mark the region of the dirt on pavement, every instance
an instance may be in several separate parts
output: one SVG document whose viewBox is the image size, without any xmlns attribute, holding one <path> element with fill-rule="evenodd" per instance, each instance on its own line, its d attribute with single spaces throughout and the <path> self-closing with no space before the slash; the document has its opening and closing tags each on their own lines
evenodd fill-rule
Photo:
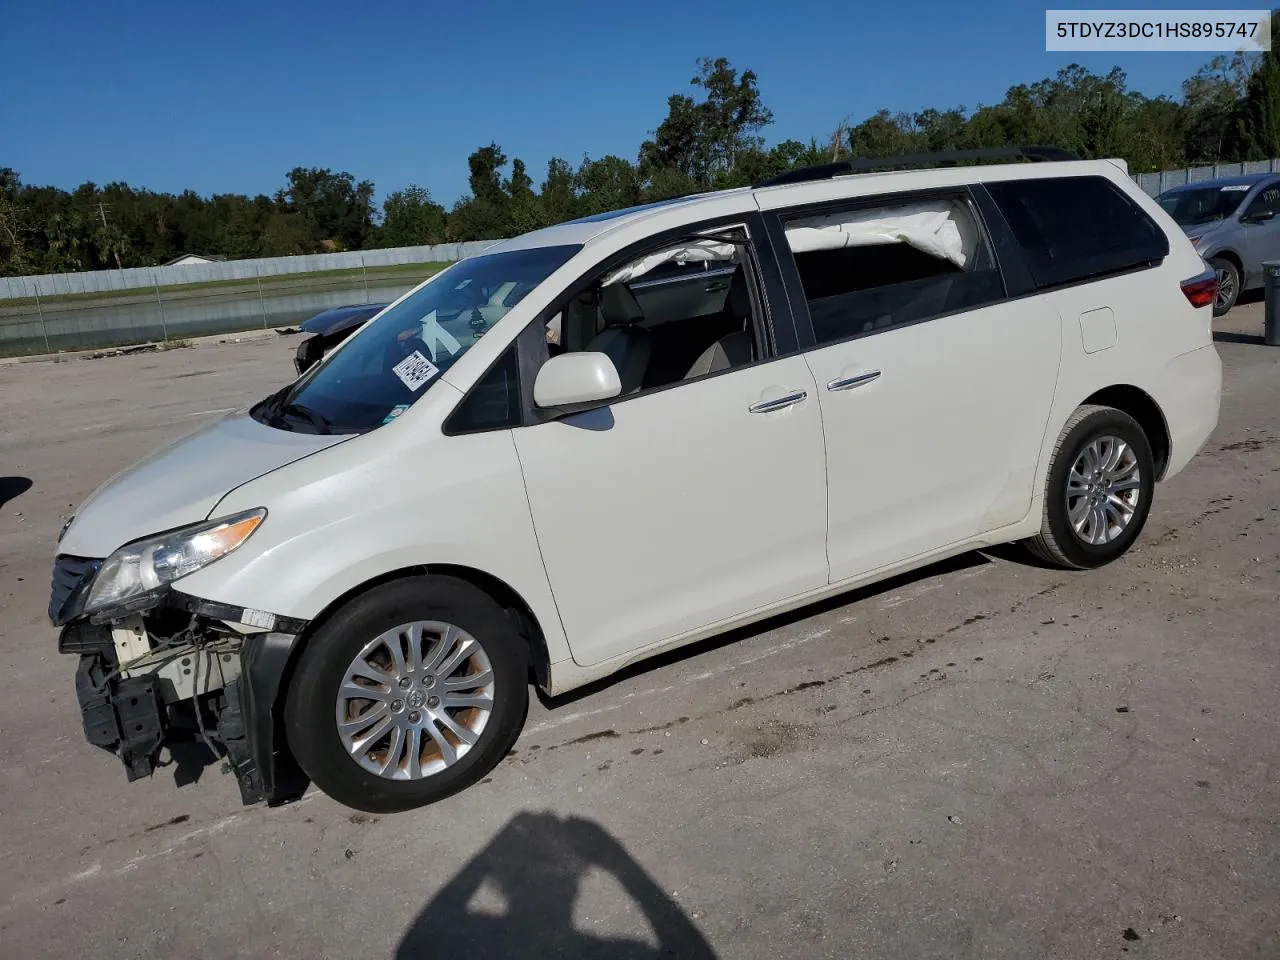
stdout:
<svg viewBox="0 0 1280 960">
<path fill-rule="evenodd" d="M 974 554 L 658 659 L 557 703 L 535 702 L 517 748 L 480 786 L 427 809 L 393 816 L 358 815 L 313 792 L 296 805 L 241 808 L 233 779 L 214 768 L 162 767 L 151 780 L 127 784 L 118 760 L 84 743 L 72 687 L 74 660 L 59 655 L 44 613 L 55 537 L 64 517 L 97 485 L 159 444 L 263 395 L 291 376 L 292 339 L 81 361 L 0 367 L 0 732 L 0 806 L 4 810 L 0 955 L 102 957 L 725 957 L 941 958 L 1280 957 L 1280 534 L 1280 350 L 1260 345 L 1261 304 L 1243 305 L 1218 324 L 1226 380 L 1220 428 L 1188 470 L 1160 488 L 1145 534 L 1126 559 L 1096 572 L 1066 573 L 1030 565 L 1011 549 Z"/>
</svg>

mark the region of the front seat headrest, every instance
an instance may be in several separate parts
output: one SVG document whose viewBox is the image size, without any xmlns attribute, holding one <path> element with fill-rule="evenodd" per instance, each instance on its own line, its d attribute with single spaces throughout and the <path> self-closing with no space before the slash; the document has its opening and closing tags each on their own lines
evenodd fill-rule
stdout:
<svg viewBox="0 0 1280 960">
<path fill-rule="evenodd" d="M 686 373 L 684 379 L 689 379 L 748 364 L 754 360 L 754 343 L 752 335 L 745 331 L 737 331 L 724 336 L 706 348 Z"/>
<path fill-rule="evenodd" d="M 644 319 L 643 311 L 630 290 L 622 283 L 613 283 L 602 288 L 600 306 L 602 319 L 607 327 L 618 327 L 632 325 Z"/>
<path fill-rule="evenodd" d="M 600 332 L 587 346 L 587 352 L 603 352 L 613 363 L 618 373 L 622 396 L 634 393 L 641 388 L 651 355 L 652 334 L 642 327 L 633 325 L 622 327 L 609 327 Z"/>
</svg>

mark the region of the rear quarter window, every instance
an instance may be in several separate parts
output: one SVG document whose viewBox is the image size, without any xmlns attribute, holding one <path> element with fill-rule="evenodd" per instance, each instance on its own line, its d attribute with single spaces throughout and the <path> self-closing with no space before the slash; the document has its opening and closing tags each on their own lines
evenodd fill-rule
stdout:
<svg viewBox="0 0 1280 960">
<path fill-rule="evenodd" d="M 1007 221 L 1023 251 L 1035 284 L 1042 290 L 1156 265 L 1169 254 L 1169 241 L 1161 228 L 1122 190 L 1102 176 L 1031 179 L 986 184 L 987 189 Z"/>
</svg>

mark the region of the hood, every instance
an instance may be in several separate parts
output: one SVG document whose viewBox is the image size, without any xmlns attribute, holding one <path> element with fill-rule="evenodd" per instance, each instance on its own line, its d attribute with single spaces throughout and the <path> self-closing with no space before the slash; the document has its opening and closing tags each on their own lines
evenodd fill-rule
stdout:
<svg viewBox="0 0 1280 960">
<path fill-rule="evenodd" d="M 156 452 L 105 483 L 83 503 L 58 545 L 57 553 L 102 559 L 127 542 L 204 520 L 223 497 L 234 488 L 313 453 L 351 438 L 352 434 L 322 435 L 290 432 L 262 425 L 244 412 L 223 419 Z"/>
<path fill-rule="evenodd" d="M 299 328 L 301 332 L 330 336 L 343 330 L 357 328 L 385 308 L 389 304 L 366 304 L 348 307 L 336 308 L 316 315 L 303 322 Z"/>
<path fill-rule="evenodd" d="M 1195 240 L 1195 239 L 1209 234 L 1221 228 L 1227 220 L 1215 220 L 1202 223 L 1180 225 L 1182 229 L 1189 239 Z"/>
</svg>

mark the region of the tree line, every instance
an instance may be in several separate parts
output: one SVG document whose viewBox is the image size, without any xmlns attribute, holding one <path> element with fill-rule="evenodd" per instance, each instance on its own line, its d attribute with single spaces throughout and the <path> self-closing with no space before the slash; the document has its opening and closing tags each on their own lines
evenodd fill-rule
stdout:
<svg viewBox="0 0 1280 960">
<path fill-rule="evenodd" d="M 767 145 L 762 133 L 774 117 L 762 101 L 754 70 L 737 71 L 725 58 L 700 60 L 689 92 L 669 96 L 666 116 L 632 159 L 611 155 L 574 164 L 553 157 L 538 184 L 520 158 L 509 158 L 496 142 L 479 148 L 468 157 L 470 193 L 447 209 L 416 183 L 390 193 L 377 209 L 374 184 L 344 171 L 300 167 L 287 172 L 285 185 L 272 195 L 159 193 L 121 183 L 85 183 L 73 190 L 24 184 L 15 170 L 0 167 L 0 276 L 155 265 L 187 252 L 245 258 L 497 238 L 591 214 L 707 190 L 741 186 L 796 167 L 845 158 L 1024 144 L 1060 146 L 1085 157 L 1124 157 L 1133 173 L 1192 165 L 1280 157 L 1280 48 L 1268 53 L 1215 57 L 1183 83 L 1181 97 L 1149 97 L 1130 89 L 1119 67 L 1102 76 L 1074 64 L 1041 81 L 1011 87 L 1001 102 L 969 111 L 962 107 L 893 113 L 883 110 L 856 123 L 843 120 L 828 135 Z"/>
</svg>

